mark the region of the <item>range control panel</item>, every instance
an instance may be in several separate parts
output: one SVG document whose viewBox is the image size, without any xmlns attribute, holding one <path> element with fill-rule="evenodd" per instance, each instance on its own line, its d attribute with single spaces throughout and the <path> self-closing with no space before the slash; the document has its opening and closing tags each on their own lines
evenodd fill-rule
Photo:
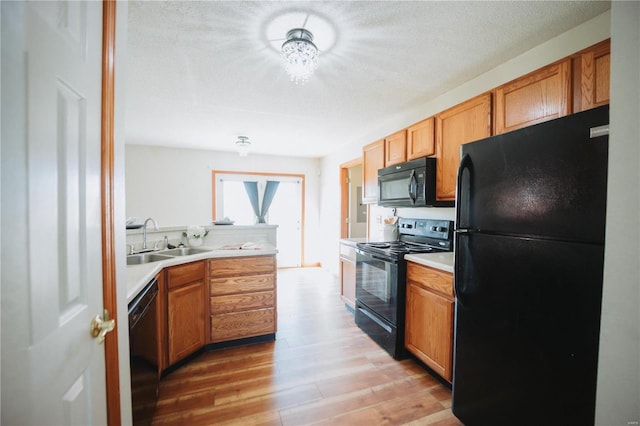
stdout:
<svg viewBox="0 0 640 426">
<path fill-rule="evenodd" d="M 453 222 L 446 220 L 422 219 L 415 219 L 399 218 L 398 223 L 398 232 L 402 235 L 409 235 L 433 238 L 447 240 L 451 238 L 453 229 Z"/>
</svg>

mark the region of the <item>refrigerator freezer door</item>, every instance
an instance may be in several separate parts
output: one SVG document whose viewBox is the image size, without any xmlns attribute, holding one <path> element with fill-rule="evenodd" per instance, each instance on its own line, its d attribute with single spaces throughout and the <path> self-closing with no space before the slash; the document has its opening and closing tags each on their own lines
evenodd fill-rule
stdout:
<svg viewBox="0 0 640 426">
<path fill-rule="evenodd" d="M 459 171 L 457 225 L 458 229 L 469 228 L 501 234 L 541 236 L 563 240 L 603 243 L 606 199 L 608 136 L 590 138 L 590 128 L 608 123 L 608 105 L 598 108 L 465 145 L 461 149 L 461 166 Z"/>
<path fill-rule="evenodd" d="M 587 244 L 469 233 L 456 235 L 457 254 L 455 268 L 456 313 L 455 326 L 453 393 L 452 411 L 466 425 L 582 425 L 593 424 L 602 284 L 603 246 Z"/>
</svg>

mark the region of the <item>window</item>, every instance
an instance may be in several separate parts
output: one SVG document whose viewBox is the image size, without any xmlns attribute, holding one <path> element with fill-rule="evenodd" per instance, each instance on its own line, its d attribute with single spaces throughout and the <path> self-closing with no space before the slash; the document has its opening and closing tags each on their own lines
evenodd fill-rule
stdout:
<svg viewBox="0 0 640 426">
<path fill-rule="evenodd" d="M 277 232 L 278 253 L 277 258 L 279 267 L 296 267 L 302 265 L 302 235 L 303 213 L 304 176 L 300 175 L 223 172 L 213 171 L 214 189 L 214 220 L 221 220 L 227 217 L 232 220 L 238 225 L 256 225 L 257 219 L 245 188 L 244 182 L 257 182 L 261 207 L 262 199 L 267 181 L 278 181 L 279 184 L 265 219 L 267 224 L 278 225 Z"/>
</svg>

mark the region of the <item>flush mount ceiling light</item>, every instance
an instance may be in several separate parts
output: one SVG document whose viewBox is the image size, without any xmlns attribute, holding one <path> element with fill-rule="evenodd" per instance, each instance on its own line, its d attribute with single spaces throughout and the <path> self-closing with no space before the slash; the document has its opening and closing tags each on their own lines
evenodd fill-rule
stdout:
<svg viewBox="0 0 640 426">
<path fill-rule="evenodd" d="M 311 32 L 302 28 L 296 28 L 287 32 L 286 41 L 282 44 L 281 55 L 284 67 L 293 82 L 297 84 L 305 84 L 313 73 L 317 67 L 318 50 L 316 46 L 313 42 L 313 36 Z"/>
<path fill-rule="evenodd" d="M 240 156 L 246 156 L 248 155 L 248 151 L 251 144 L 249 141 L 247 136 L 238 136 L 238 140 L 235 142 L 236 146 L 237 149 Z"/>
</svg>

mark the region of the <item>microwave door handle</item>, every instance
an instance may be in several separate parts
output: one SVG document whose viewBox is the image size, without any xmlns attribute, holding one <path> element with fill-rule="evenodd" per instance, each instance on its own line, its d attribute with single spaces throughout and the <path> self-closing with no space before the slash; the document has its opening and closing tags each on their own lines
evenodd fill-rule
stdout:
<svg viewBox="0 0 640 426">
<path fill-rule="evenodd" d="M 412 204 L 415 204 L 417 198 L 417 194 L 418 186 L 417 179 L 415 175 L 415 170 L 412 170 L 411 173 L 409 181 L 408 190 L 409 195 Z"/>
</svg>

